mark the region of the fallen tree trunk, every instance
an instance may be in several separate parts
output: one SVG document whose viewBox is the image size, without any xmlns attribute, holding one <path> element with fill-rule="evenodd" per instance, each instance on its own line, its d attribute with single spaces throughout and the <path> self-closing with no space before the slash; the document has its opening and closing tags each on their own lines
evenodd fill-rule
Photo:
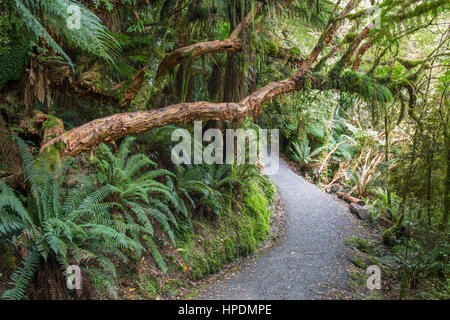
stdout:
<svg viewBox="0 0 450 320">
<path fill-rule="evenodd" d="M 348 194 L 342 192 L 338 192 L 336 193 L 338 197 L 339 198 L 349 203 L 354 203 L 359 205 L 363 205 L 365 204 L 363 200 L 356 198 Z"/>
</svg>

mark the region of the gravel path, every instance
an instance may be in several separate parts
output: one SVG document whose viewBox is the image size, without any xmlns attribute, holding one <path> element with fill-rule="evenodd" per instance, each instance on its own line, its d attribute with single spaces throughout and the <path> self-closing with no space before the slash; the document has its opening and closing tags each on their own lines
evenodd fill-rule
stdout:
<svg viewBox="0 0 450 320">
<path fill-rule="evenodd" d="M 212 283 L 199 295 L 199 299 L 329 299 L 345 298 L 348 293 L 346 284 L 347 275 L 346 268 L 349 264 L 344 243 L 344 239 L 350 236 L 356 223 L 355 218 L 338 202 L 331 196 L 321 191 L 315 186 L 292 172 L 286 162 L 279 158 L 280 167 L 277 173 L 271 176 L 277 188 L 286 211 L 286 222 L 285 235 L 278 245 L 256 258 L 248 261 L 241 265 L 234 271 L 225 275 Z"/>
</svg>

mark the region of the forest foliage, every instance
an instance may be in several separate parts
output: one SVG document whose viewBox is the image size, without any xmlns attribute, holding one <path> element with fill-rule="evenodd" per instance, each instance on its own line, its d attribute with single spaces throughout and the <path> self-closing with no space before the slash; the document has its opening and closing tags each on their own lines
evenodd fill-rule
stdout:
<svg viewBox="0 0 450 320">
<path fill-rule="evenodd" d="M 208 119 L 206 127 L 222 129 L 251 126 L 280 130 L 281 151 L 297 165 L 299 172 L 328 192 L 343 192 L 361 199 L 370 207 L 371 222 L 383 231 L 383 244 L 391 248 L 399 271 L 392 276 L 399 282 L 397 298 L 417 297 L 417 287 L 428 292 L 425 297 L 449 297 L 450 132 L 449 123 L 449 0 L 312 1 L 202 0 L 0 0 L 0 253 L 9 266 L 10 283 L 2 298 L 70 297 L 63 285 L 67 265 L 80 264 L 91 289 L 78 295 L 93 296 L 105 287 L 112 296 L 119 297 L 117 278 L 121 263 L 136 263 L 148 255 L 163 275 L 176 265 L 198 279 L 236 257 L 253 253 L 269 234 L 269 207 L 273 199 L 273 187 L 254 165 L 177 165 L 170 163 L 171 133 L 180 126 L 192 130 L 191 120 Z M 198 224 L 222 228 L 220 235 L 231 231 L 220 225 L 227 221 L 239 231 L 217 242 L 224 252 L 212 250 L 214 258 L 191 254 Z M 185 250 L 184 258 L 195 262 L 192 271 L 177 258 L 168 259 L 163 250 L 171 246 Z M 80 28 L 68 28 L 74 5 L 81 10 Z M 193 106 L 198 108 L 181 121 L 170 116 Z M 125 121 L 128 114 L 143 120 L 130 128 Z M 436 285 L 440 293 L 426 291 Z M 161 120 L 149 121 L 158 113 Z M 94 121 L 109 115 L 108 121 Z M 73 145 L 81 146 L 72 153 Z"/>
</svg>

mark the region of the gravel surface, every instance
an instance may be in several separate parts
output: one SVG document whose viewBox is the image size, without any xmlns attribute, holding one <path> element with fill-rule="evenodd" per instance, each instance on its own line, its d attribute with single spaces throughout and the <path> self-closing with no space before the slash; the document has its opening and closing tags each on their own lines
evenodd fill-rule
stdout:
<svg viewBox="0 0 450 320">
<path fill-rule="evenodd" d="M 277 188 L 286 211 L 286 219 L 285 235 L 278 245 L 259 256 L 246 262 L 235 270 L 210 283 L 198 297 L 200 299 L 326 299 L 337 299 L 348 298 L 350 294 L 347 287 L 347 279 L 349 275 L 346 270 L 349 266 L 348 251 L 343 240 L 351 235 L 357 220 L 347 211 L 345 207 L 331 196 L 321 191 L 314 185 L 308 182 L 291 171 L 286 162 L 280 159 L 280 167 L 277 173 L 271 176 Z"/>
</svg>

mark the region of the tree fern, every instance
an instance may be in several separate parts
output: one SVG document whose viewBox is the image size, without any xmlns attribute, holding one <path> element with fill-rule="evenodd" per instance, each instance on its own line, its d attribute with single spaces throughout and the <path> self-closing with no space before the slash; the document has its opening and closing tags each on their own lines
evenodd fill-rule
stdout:
<svg viewBox="0 0 450 320">
<path fill-rule="evenodd" d="M 12 9 L 22 18 L 30 33 L 34 34 L 36 40 L 41 37 L 45 39 L 46 43 L 69 62 L 72 65 L 71 59 L 46 29 L 47 28 L 51 30 L 66 41 L 67 44 L 104 59 L 112 64 L 117 57 L 117 52 L 119 47 L 118 43 L 107 29 L 102 24 L 99 18 L 88 9 L 78 2 L 69 0 L 11 0 Z M 77 6 L 80 10 L 80 29 L 67 29 L 67 22 L 70 16 L 67 9 L 71 6 Z"/>
</svg>

